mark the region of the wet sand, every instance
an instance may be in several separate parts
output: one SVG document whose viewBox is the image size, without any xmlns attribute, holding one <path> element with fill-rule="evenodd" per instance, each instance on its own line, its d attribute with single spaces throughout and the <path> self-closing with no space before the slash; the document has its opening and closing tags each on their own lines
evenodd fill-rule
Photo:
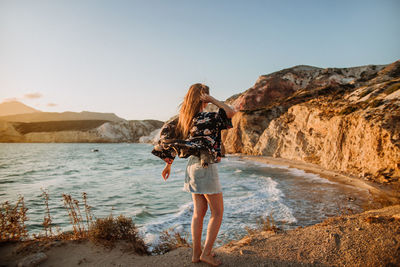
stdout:
<svg viewBox="0 0 400 267">
<path fill-rule="evenodd" d="M 299 161 L 285 159 L 281 158 L 276 158 L 263 156 L 259 156 L 237 155 L 243 159 L 254 161 L 273 165 L 282 166 L 304 170 L 306 172 L 313 173 L 318 175 L 323 178 L 327 179 L 331 181 L 353 186 L 362 189 L 368 190 L 374 199 L 374 201 L 378 203 L 382 206 L 387 206 L 391 205 L 400 204 L 400 192 L 394 188 L 390 186 L 385 186 L 379 185 L 375 183 L 367 181 L 351 175 L 333 171 L 325 169 L 318 165 Z"/>
</svg>

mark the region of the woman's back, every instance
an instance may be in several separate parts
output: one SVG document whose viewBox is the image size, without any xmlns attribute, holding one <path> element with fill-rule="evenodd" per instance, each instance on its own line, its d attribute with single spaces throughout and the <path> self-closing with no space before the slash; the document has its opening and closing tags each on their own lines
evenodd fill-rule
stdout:
<svg viewBox="0 0 400 267">
<path fill-rule="evenodd" d="M 209 148 L 212 154 L 214 154 L 215 159 L 222 156 L 221 153 L 221 131 L 228 128 L 231 128 L 232 126 L 231 120 L 226 116 L 224 109 L 219 109 L 218 112 L 198 112 L 193 119 L 193 124 L 190 130 L 188 141 L 195 142 L 200 142 Z"/>
</svg>

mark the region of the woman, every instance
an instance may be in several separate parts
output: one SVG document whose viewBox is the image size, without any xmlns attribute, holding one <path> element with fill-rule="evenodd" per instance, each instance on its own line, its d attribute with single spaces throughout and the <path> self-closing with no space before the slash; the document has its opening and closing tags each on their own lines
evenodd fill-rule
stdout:
<svg viewBox="0 0 400 267">
<path fill-rule="evenodd" d="M 162 177 L 167 180 L 171 172 L 171 165 L 176 155 L 189 158 L 185 177 L 184 190 L 191 193 L 194 205 L 194 209 L 191 226 L 193 249 L 192 262 L 196 262 L 203 261 L 213 266 L 217 266 L 222 263 L 217 261 L 211 251 L 221 225 L 223 214 L 223 198 L 216 165 L 221 159 L 221 130 L 232 127 L 231 123 L 231 119 L 235 113 L 233 109 L 209 95 L 209 88 L 205 85 L 197 83 L 191 86 L 185 97 L 180 110 L 179 117 L 165 124 L 162 129 L 159 143 L 151 153 L 163 159 L 167 163 L 162 172 Z M 211 216 L 208 226 L 206 239 L 204 249 L 201 248 L 201 237 L 203 225 L 203 220 L 207 210 L 210 205 L 211 212 Z M 202 112 L 209 102 L 219 107 L 218 112 Z"/>
</svg>

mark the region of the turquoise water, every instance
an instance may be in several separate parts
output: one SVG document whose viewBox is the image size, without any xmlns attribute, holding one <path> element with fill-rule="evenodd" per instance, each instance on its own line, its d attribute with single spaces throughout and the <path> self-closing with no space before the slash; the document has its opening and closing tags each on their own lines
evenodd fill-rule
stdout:
<svg viewBox="0 0 400 267">
<path fill-rule="evenodd" d="M 49 205 L 53 222 L 63 230 L 71 230 L 68 215 L 63 205 L 62 194 L 69 194 L 80 201 L 83 192 L 87 192 L 89 205 L 93 207 L 93 212 L 96 217 L 121 214 L 133 218 L 141 233 L 149 243 L 156 241 L 160 232 L 169 228 L 189 233 L 192 211 L 191 194 L 182 191 L 185 172 L 186 159 L 177 159 L 172 166 L 172 174 L 166 183 L 160 176 L 164 163 L 150 153 L 152 146 L 147 144 L 0 144 L 0 202 L 17 200 L 19 194 L 25 197 L 29 220 L 27 224 L 31 234 L 41 232 L 44 213 L 44 202 L 41 196 L 41 188 L 48 189 L 50 197 Z M 219 237 L 220 244 L 241 237 L 246 233 L 245 227 L 255 227 L 258 219 L 263 216 L 271 215 L 280 228 L 290 228 L 315 224 L 347 208 L 361 212 L 361 207 L 369 198 L 368 192 L 325 180 L 316 175 L 305 173 L 300 170 L 246 161 L 234 156 L 228 156 L 218 164 L 220 179 L 224 194 L 224 218 Z"/>
</svg>

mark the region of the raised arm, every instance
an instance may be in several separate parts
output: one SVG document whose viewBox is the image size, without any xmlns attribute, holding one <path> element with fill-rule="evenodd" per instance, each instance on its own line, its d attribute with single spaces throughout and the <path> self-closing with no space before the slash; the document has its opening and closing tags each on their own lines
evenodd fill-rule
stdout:
<svg viewBox="0 0 400 267">
<path fill-rule="evenodd" d="M 207 103 L 211 103 L 219 107 L 224 109 L 228 118 L 232 118 L 235 115 L 236 111 L 226 104 L 216 99 L 210 95 L 206 94 L 202 94 L 201 96 L 201 100 Z"/>
</svg>

